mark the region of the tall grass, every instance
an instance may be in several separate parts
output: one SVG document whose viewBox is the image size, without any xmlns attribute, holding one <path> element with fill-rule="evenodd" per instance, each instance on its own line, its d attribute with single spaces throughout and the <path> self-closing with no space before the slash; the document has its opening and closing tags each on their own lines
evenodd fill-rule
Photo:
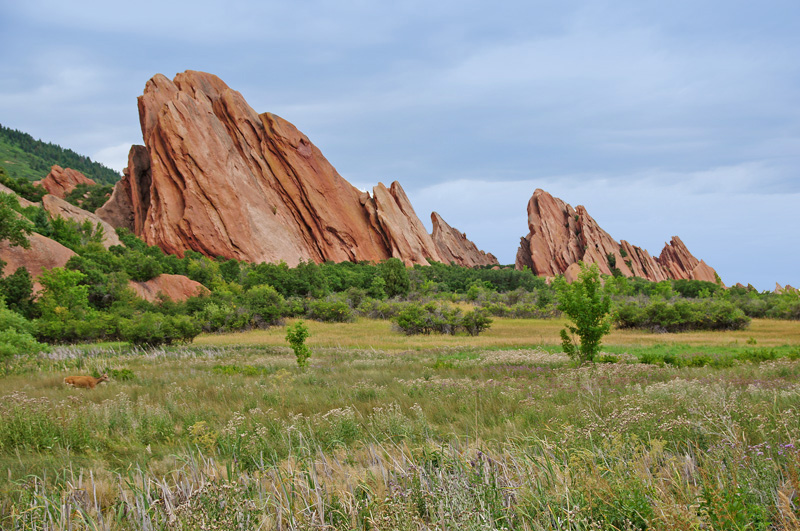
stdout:
<svg viewBox="0 0 800 531">
<path fill-rule="evenodd" d="M 509 347 L 521 339 L 515 335 L 485 343 L 479 338 L 430 338 L 402 349 L 364 346 L 358 337 L 345 344 L 346 330 L 373 329 L 370 323 L 341 324 L 329 338 L 312 322 L 310 368 L 302 372 L 284 342 L 268 346 L 237 345 L 130 351 L 121 346 L 57 349 L 46 356 L 15 361 L 0 380 L 0 527 L 8 529 L 464 529 L 797 529 L 800 485 L 800 367 L 790 329 L 785 346 L 770 346 L 760 334 L 749 343 L 714 334 L 705 343 L 609 344 L 606 363 L 578 367 L 550 346 Z M 119 377 L 92 390 L 69 389 L 60 382 L 67 373 L 114 370 Z M 699 365 L 666 362 L 669 355 L 686 360 L 704 356 L 719 362 Z M 395 344 L 392 337 L 375 337 L 375 344 Z"/>
<path fill-rule="evenodd" d="M 308 343 L 311 347 L 375 349 L 385 351 L 397 351 L 436 348 L 443 346 L 469 346 L 481 348 L 525 348 L 534 345 L 561 345 L 559 333 L 567 322 L 564 318 L 542 320 L 495 318 L 490 329 L 475 337 L 465 335 L 453 336 L 426 335 L 408 336 L 394 331 L 391 321 L 360 318 L 353 323 L 345 324 L 306 321 L 311 333 Z M 800 322 L 781 320 L 754 319 L 748 329 L 737 331 L 712 331 L 673 333 L 655 333 L 639 330 L 613 330 L 603 341 L 604 345 L 624 346 L 677 344 L 688 345 L 745 345 L 754 340 L 758 346 L 771 347 L 782 345 L 800 345 Z M 201 335 L 194 340 L 197 345 L 219 346 L 224 345 L 285 346 L 285 331 L 281 326 L 269 329 L 230 334 Z"/>
</svg>

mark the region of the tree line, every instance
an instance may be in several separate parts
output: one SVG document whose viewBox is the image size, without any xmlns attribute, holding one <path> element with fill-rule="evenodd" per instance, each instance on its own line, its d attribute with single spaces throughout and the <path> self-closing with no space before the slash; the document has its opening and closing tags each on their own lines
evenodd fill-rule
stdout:
<svg viewBox="0 0 800 531">
<path fill-rule="evenodd" d="M 300 263 L 292 268 L 283 262 L 254 264 L 186 251 L 182 257 L 167 254 L 122 228 L 116 231 L 124 245 L 103 247 L 101 227 L 50 216 L 38 206 L 22 208 L 11 195 L 0 193 L 0 239 L 25 246 L 27 235 L 34 231 L 55 240 L 76 252 L 64 267 L 48 271 L 37 280 L 44 287 L 38 298 L 33 296 L 32 279 L 24 267 L 0 277 L 0 297 L 4 300 L 0 318 L 0 331 L 16 334 L 0 340 L 12 345 L 7 351 L 23 352 L 39 342 L 53 343 L 116 340 L 152 345 L 189 341 L 202 332 L 225 332 L 278 325 L 292 317 L 345 323 L 359 317 L 392 319 L 399 330 L 408 333 L 480 333 L 490 326 L 492 318 L 552 318 L 566 310 L 563 281 L 550 282 L 526 269 L 519 271 L 510 266 L 469 268 L 433 262 L 426 266 L 407 267 L 396 257 L 382 262 Z M 637 278 L 607 277 L 591 296 L 610 301 L 608 316 L 619 327 L 633 327 L 661 331 L 678 331 L 698 329 L 733 329 L 747 326 L 750 317 L 800 319 L 800 294 L 760 293 L 751 288 L 726 288 L 711 282 L 679 280 L 656 283 Z M 151 303 L 134 296 L 128 281 L 147 281 L 163 273 L 183 275 L 202 284 L 208 292 L 179 303 L 165 299 Z M 459 303 L 469 303 L 475 309 L 464 313 Z"/>
<path fill-rule="evenodd" d="M 0 151 L 2 151 L 6 169 L 13 178 L 24 178 L 30 181 L 38 180 L 46 176 L 54 164 L 79 171 L 96 182 L 101 184 L 112 185 L 120 179 L 120 174 L 98 162 L 92 161 L 90 157 L 82 155 L 53 143 L 49 143 L 34 139 L 30 134 L 0 125 Z"/>
</svg>

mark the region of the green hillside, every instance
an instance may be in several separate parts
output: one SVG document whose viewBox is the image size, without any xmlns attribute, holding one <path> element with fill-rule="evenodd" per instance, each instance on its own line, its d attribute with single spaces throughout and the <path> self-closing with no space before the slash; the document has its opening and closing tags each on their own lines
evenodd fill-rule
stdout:
<svg viewBox="0 0 800 531">
<path fill-rule="evenodd" d="M 69 149 L 65 149 L 58 145 L 37 140 L 27 133 L 5 127 L 0 123 L 0 165 L 5 168 L 7 174 L 15 179 L 22 177 L 28 180 L 33 181 L 45 178 L 54 164 L 79 171 L 96 182 L 102 184 L 113 184 L 120 179 L 120 175 L 115 171 L 97 162 L 92 161 L 89 157 L 80 155 Z"/>
</svg>

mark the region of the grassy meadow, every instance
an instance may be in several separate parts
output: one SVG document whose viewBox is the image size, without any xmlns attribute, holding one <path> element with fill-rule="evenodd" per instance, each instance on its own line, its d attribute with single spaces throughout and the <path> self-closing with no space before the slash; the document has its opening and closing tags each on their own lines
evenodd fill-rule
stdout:
<svg viewBox="0 0 800 531">
<path fill-rule="evenodd" d="M 745 331 L 663 334 L 613 330 L 604 343 L 602 363 L 577 367 L 559 349 L 561 320 L 499 319 L 481 336 L 404 336 L 385 321 L 363 319 L 347 324 L 309 323 L 310 368 L 301 372 L 285 340 L 285 327 L 236 334 L 199 336 L 190 347 L 143 350 L 117 344 L 55 348 L 40 357 L 14 360 L 0 380 L 0 529 L 404 529 L 576 529 L 800 529 L 800 322 L 756 320 Z M 107 372 L 113 377 L 93 390 L 66 388 L 64 376 Z"/>
</svg>

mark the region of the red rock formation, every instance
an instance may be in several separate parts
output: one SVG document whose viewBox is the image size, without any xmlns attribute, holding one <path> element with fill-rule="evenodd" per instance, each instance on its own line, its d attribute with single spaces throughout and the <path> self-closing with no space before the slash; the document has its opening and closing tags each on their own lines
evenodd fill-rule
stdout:
<svg viewBox="0 0 800 531">
<path fill-rule="evenodd" d="M 53 165 L 49 174 L 45 178 L 33 183 L 40 185 L 47 190 L 48 193 L 63 199 L 79 184 L 86 184 L 93 185 L 97 183 L 76 170 L 69 168 L 62 168 L 57 165 Z"/>
<path fill-rule="evenodd" d="M 374 212 L 374 216 L 370 218 L 378 221 L 371 226 L 379 233 L 383 234 L 389 249 L 389 255 L 403 260 L 408 265 L 418 264 L 427 265 L 429 259 L 439 262 L 442 260 L 431 237 L 426 231 L 413 209 L 407 196 L 399 183 L 394 181 L 388 189 L 381 183 L 373 188 L 373 199 L 365 204 L 369 210 Z"/>
<path fill-rule="evenodd" d="M 773 292 L 777 294 L 792 293 L 798 293 L 798 289 L 788 284 L 786 286 L 782 286 L 778 283 L 776 281 L 776 286 Z"/>
<path fill-rule="evenodd" d="M 668 279 L 692 279 L 716 282 L 716 272 L 704 262 L 693 257 L 678 237 L 674 237 L 669 245 L 665 246 L 659 258 L 652 258 L 648 252 L 625 241 L 617 242 L 601 228 L 582 206 L 573 209 L 570 205 L 538 188 L 528 203 L 528 216 L 529 234 L 522 238 L 516 261 L 517 270 L 527 266 L 537 274 L 549 277 L 565 273 L 571 265 L 581 261 L 585 263 L 596 263 L 603 274 L 612 274 L 612 267 L 617 268 L 626 277 L 636 276 L 653 281 L 660 281 Z"/>
<path fill-rule="evenodd" d="M 478 249 L 474 243 L 467 239 L 466 235 L 448 225 L 438 213 L 432 212 L 431 217 L 433 230 L 432 237 L 443 263 L 453 263 L 467 267 L 490 265 L 498 265 L 498 260 L 490 253 L 488 254 Z"/>
<path fill-rule="evenodd" d="M 669 244 L 666 244 L 658 260 L 659 265 L 664 269 L 668 277 L 674 279 L 686 279 L 701 280 L 711 282 L 717 282 L 717 276 L 715 270 L 702 261 L 694 257 L 688 250 L 679 237 L 673 236 Z"/>
<path fill-rule="evenodd" d="M 190 279 L 184 275 L 162 274 L 148 281 L 140 282 L 130 281 L 129 285 L 138 296 L 150 302 L 156 302 L 162 297 L 167 297 L 176 302 L 183 301 L 193 296 L 208 294 L 209 290 L 200 283 Z"/>
<path fill-rule="evenodd" d="M 51 194 L 46 194 L 42 200 L 42 206 L 52 218 L 61 217 L 67 219 L 72 219 L 77 222 L 82 224 L 87 220 L 95 226 L 99 223 L 102 227 L 104 232 L 102 243 L 107 248 L 114 245 L 123 245 L 119 239 L 114 228 L 108 223 L 96 215 L 69 203 L 63 199 Z"/>
<path fill-rule="evenodd" d="M 177 75 L 173 82 L 160 74 L 150 79 L 137 103 L 145 146 L 133 146 L 124 179 L 117 184 L 111 200 L 97 212 L 113 225 L 129 227 L 147 243 L 180 256 L 188 248 L 212 257 L 221 256 L 254 262 L 286 261 L 291 266 L 303 261 L 379 261 L 395 256 L 408 264 L 427 263 L 427 259 L 441 260 L 432 238 L 427 234 L 399 184 L 393 183 L 389 189 L 379 183 L 371 195 L 358 190 L 341 177 L 311 141 L 290 123 L 270 113 L 256 114 L 240 95 L 211 74 L 189 71 Z"/>
<path fill-rule="evenodd" d="M 134 145 L 129 151 L 128 166 L 123 171 L 123 177 L 115 186 L 109 200 L 96 211 L 97 215 L 113 226 L 127 228 L 136 234 L 140 234 L 149 203 L 151 178 L 150 173 L 150 158 L 145 146 Z M 134 210 L 134 201 L 137 206 Z"/>
<path fill-rule="evenodd" d="M 19 246 L 11 247 L 8 241 L 0 242 L 0 259 L 7 262 L 3 272 L 5 276 L 12 274 L 20 267 L 24 267 L 35 278 L 39 277 L 43 271 L 58 267 L 64 267 L 69 259 L 76 254 L 73 251 L 55 241 L 37 233 L 31 233 L 28 237 L 30 248 L 26 249 Z M 38 292 L 42 288 L 38 282 L 34 282 L 34 291 Z"/>
</svg>

